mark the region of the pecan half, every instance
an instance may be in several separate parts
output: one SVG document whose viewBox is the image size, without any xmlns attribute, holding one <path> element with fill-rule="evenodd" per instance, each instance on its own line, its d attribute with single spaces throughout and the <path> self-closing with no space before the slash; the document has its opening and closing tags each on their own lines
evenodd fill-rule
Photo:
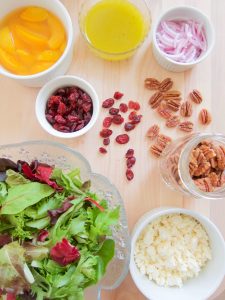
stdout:
<svg viewBox="0 0 225 300">
<path fill-rule="evenodd" d="M 146 78 L 145 81 L 145 86 L 147 89 L 154 90 L 158 90 L 160 85 L 160 83 L 157 79 L 153 78 Z"/>
<path fill-rule="evenodd" d="M 202 178 L 194 180 L 194 182 L 199 189 L 205 192 L 212 192 L 214 189 L 212 185 L 211 180 L 208 178 Z"/>
<path fill-rule="evenodd" d="M 202 109 L 199 114 L 199 120 L 202 125 L 207 125 L 211 123 L 212 119 L 211 115 L 207 109 Z"/>
<path fill-rule="evenodd" d="M 197 104 L 200 104 L 203 100 L 202 96 L 200 92 L 198 90 L 194 89 L 190 94 L 190 97 L 193 102 Z"/>
<path fill-rule="evenodd" d="M 151 97 L 149 101 L 149 103 L 152 108 L 153 109 L 157 108 L 160 104 L 163 98 L 163 94 L 161 92 L 158 92 L 154 93 Z"/>
<path fill-rule="evenodd" d="M 176 115 L 172 116 L 167 120 L 165 125 L 167 126 L 165 127 L 172 128 L 173 128 L 177 126 L 180 122 L 180 118 Z"/>
<path fill-rule="evenodd" d="M 165 148 L 172 140 L 170 137 L 163 134 L 159 134 L 157 138 L 157 143 L 164 146 Z"/>
<path fill-rule="evenodd" d="M 172 90 L 165 92 L 163 95 L 164 99 L 167 100 L 172 98 L 172 99 L 176 98 L 180 98 L 181 92 L 176 90 Z"/>
<path fill-rule="evenodd" d="M 169 119 L 171 117 L 171 113 L 168 109 L 162 108 L 159 106 L 157 109 L 158 114 L 163 118 L 165 119 Z"/>
<path fill-rule="evenodd" d="M 162 145 L 160 145 L 157 143 L 153 145 L 150 147 L 150 152 L 156 157 L 160 157 L 162 153 L 165 148 L 165 146 L 163 149 Z"/>
<path fill-rule="evenodd" d="M 201 145 L 199 148 L 203 154 L 206 160 L 209 160 L 215 157 L 216 157 L 216 153 L 215 153 L 214 149 L 213 149 L 206 145 Z"/>
<path fill-rule="evenodd" d="M 224 171 L 225 167 L 225 150 L 223 146 L 217 146 L 219 147 L 214 147 L 214 150 L 216 154 L 217 162 L 217 168 L 220 170 Z"/>
<path fill-rule="evenodd" d="M 220 179 L 218 175 L 214 172 L 211 172 L 208 176 L 208 177 L 210 180 L 213 187 L 220 187 L 221 185 Z"/>
<path fill-rule="evenodd" d="M 154 140 L 158 135 L 160 130 L 159 126 L 157 124 L 153 124 L 155 125 L 151 126 L 147 132 L 147 137 L 151 138 L 150 139 L 150 140 Z"/>
<path fill-rule="evenodd" d="M 191 102 L 190 101 L 186 101 L 182 103 L 180 109 L 180 113 L 182 117 L 189 117 L 191 116 L 193 111 Z"/>
<path fill-rule="evenodd" d="M 165 79 L 161 82 L 159 87 L 159 91 L 164 92 L 166 92 L 172 88 L 173 84 L 173 82 L 171 78 L 167 78 Z"/>
<path fill-rule="evenodd" d="M 193 129 L 194 124 L 192 122 L 188 121 L 185 121 L 179 124 L 179 129 L 182 131 L 187 132 L 191 132 Z"/>
<path fill-rule="evenodd" d="M 168 100 L 167 101 L 167 107 L 171 110 L 175 112 L 177 112 L 179 110 L 181 103 L 181 98 L 172 98 Z"/>
</svg>

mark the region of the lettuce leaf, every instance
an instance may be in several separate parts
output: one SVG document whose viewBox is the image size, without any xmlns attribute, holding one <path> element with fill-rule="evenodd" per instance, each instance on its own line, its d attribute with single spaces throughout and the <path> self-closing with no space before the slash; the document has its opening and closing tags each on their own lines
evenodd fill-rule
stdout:
<svg viewBox="0 0 225 300">
<path fill-rule="evenodd" d="M 23 184 L 28 183 L 31 181 L 27 179 L 23 176 L 23 175 L 10 169 L 6 171 L 6 175 L 7 177 L 5 181 L 8 185 L 10 187 Z"/>
</svg>

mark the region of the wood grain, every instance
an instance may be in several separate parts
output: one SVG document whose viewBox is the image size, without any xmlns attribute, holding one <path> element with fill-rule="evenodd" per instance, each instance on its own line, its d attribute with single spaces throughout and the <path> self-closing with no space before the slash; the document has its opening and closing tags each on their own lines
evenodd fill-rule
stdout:
<svg viewBox="0 0 225 300">
<path fill-rule="evenodd" d="M 176 131 L 164 128 L 161 121 L 149 107 L 148 102 L 151 93 L 145 89 L 143 83 L 145 78 L 150 76 L 162 79 L 169 76 L 174 80 L 176 88 L 182 91 L 184 99 L 190 90 L 194 88 L 201 90 L 204 96 L 204 106 L 212 112 L 214 123 L 204 131 L 213 131 L 225 133 L 224 113 L 225 109 L 225 91 L 224 87 L 225 69 L 223 64 L 225 49 L 225 1 L 221 0 L 148 0 L 154 22 L 161 12 L 175 5 L 191 5 L 199 8 L 211 18 L 216 30 L 216 45 L 211 56 L 192 70 L 184 73 L 170 73 L 160 67 L 153 58 L 151 47 L 151 36 L 148 37 L 144 44 L 134 57 L 127 61 L 119 62 L 106 62 L 93 55 L 84 43 L 79 33 L 78 16 L 79 7 L 83 1 L 77 0 L 63 0 L 71 15 L 75 31 L 75 45 L 73 62 L 68 73 L 83 77 L 94 86 L 101 100 L 108 97 L 112 96 L 115 90 L 119 90 L 125 93 L 124 100 L 134 99 L 139 101 L 142 105 L 143 121 L 131 135 L 130 143 L 124 147 L 112 143 L 106 156 L 101 156 L 97 150 L 101 144 L 98 134 L 104 115 L 102 111 L 97 123 L 91 131 L 79 139 L 65 140 L 52 137 L 43 131 L 36 120 L 34 108 L 35 100 L 38 90 L 21 86 L 16 82 L 6 78 L 0 77 L 1 96 L 0 101 L 1 108 L 0 127 L 1 144 L 12 143 L 22 141 L 40 139 L 57 141 L 65 144 L 81 152 L 89 161 L 93 170 L 107 176 L 118 188 L 123 198 L 128 216 L 129 226 L 131 230 L 133 226 L 140 216 L 147 211 L 159 206 L 174 206 L 191 208 L 211 217 L 225 236 L 225 220 L 224 215 L 225 203 L 221 201 L 211 202 L 187 198 L 168 189 L 162 181 L 159 174 L 158 161 L 152 158 L 149 153 L 150 144 L 145 135 L 148 128 L 154 123 L 160 123 L 164 132 L 174 138 L 182 134 Z M 103 293 L 102 300 L 141 300 L 145 299 L 136 288 L 129 274 L 122 285 L 114 291 Z M 135 174 L 135 181 L 128 183 L 125 179 L 124 173 L 125 169 L 124 154 L 128 147 L 135 148 L 137 162 L 134 168 Z M 197 115 L 200 108 L 194 111 L 192 119 L 197 122 Z M 216 293 L 218 294 L 225 289 L 225 282 Z M 122 129 L 116 128 L 114 133 L 119 133 Z M 204 130 L 197 125 L 196 130 Z"/>
</svg>

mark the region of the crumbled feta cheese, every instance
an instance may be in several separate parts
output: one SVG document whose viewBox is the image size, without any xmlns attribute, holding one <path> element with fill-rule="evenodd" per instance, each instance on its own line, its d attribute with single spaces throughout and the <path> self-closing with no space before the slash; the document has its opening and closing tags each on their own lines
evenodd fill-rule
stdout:
<svg viewBox="0 0 225 300">
<path fill-rule="evenodd" d="M 166 287 L 175 286 L 182 287 L 184 281 L 197 276 L 201 270 L 212 257 L 208 234 L 203 227 L 197 220 L 190 216 L 182 214 L 169 214 L 161 217 L 148 224 L 142 232 L 136 242 L 134 254 L 135 262 L 141 273 L 148 276 L 149 279 L 155 281 L 158 285 Z"/>
</svg>

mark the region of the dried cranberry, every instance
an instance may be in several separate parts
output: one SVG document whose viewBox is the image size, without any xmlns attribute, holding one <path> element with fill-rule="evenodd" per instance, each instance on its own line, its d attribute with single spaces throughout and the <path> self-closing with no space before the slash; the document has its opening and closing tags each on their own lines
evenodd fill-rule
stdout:
<svg viewBox="0 0 225 300">
<path fill-rule="evenodd" d="M 128 107 L 127 104 L 123 103 L 121 103 L 119 107 L 119 110 L 124 113 L 126 113 L 128 111 Z"/>
<path fill-rule="evenodd" d="M 116 142 L 119 144 L 125 144 L 129 142 L 129 136 L 126 134 L 121 134 L 120 136 L 119 134 L 116 138 Z"/>
<path fill-rule="evenodd" d="M 103 121 L 103 127 L 108 128 L 111 126 L 112 122 L 112 117 L 106 117 Z"/>
<path fill-rule="evenodd" d="M 136 115 L 137 115 L 136 111 L 132 111 L 129 115 L 129 117 L 128 115 L 129 120 L 133 120 Z"/>
<path fill-rule="evenodd" d="M 134 117 L 131 121 L 130 123 L 135 124 L 136 124 L 140 123 L 142 116 L 143 115 L 138 115 L 134 116 Z"/>
<path fill-rule="evenodd" d="M 107 151 L 104 147 L 100 147 L 99 150 L 100 153 L 105 154 L 107 153 Z"/>
<path fill-rule="evenodd" d="M 64 115 L 65 114 L 67 110 L 66 105 L 62 102 L 60 101 L 59 105 L 58 106 L 57 113 L 60 115 Z"/>
<path fill-rule="evenodd" d="M 127 169 L 126 174 L 127 179 L 130 181 L 134 178 L 134 174 L 132 170 L 131 169 Z"/>
<path fill-rule="evenodd" d="M 82 100 L 86 102 L 91 103 L 91 99 L 89 95 L 87 93 L 83 93 L 82 96 Z"/>
<path fill-rule="evenodd" d="M 117 90 L 114 94 L 114 99 L 118 100 L 122 98 L 124 94 L 118 91 Z"/>
<path fill-rule="evenodd" d="M 125 156 L 126 158 L 130 158 L 134 156 L 134 149 L 128 149 Z"/>
<path fill-rule="evenodd" d="M 111 136 L 112 132 L 112 130 L 108 129 L 104 128 L 106 129 L 102 129 L 100 132 L 100 136 L 104 138 L 106 138 L 110 136 Z"/>
<path fill-rule="evenodd" d="M 135 165 L 136 159 L 135 157 L 130 157 L 132 158 L 128 158 L 127 161 L 127 168 L 129 168 L 133 167 L 134 163 Z"/>
<path fill-rule="evenodd" d="M 70 128 L 68 126 L 62 125 L 58 123 L 55 123 L 53 126 L 53 128 L 59 131 L 67 133 L 70 132 Z"/>
<path fill-rule="evenodd" d="M 80 121 L 80 124 L 77 125 L 76 130 L 76 131 L 80 130 L 85 126 L 84 121 Z"/>
<path fill-rule="evenodd" d="M 110 139 L 108 138 L 104 138 L 103 140 L 103 144 L 106 146 L 110 144 Z"/>
<path fill-rule="evenodd" d="M 53 110 L 53 108 L 58 106 L 62 99 L 62 98 L 63 97 L 59 96 L 52 95 L 48 101 L 47 106 L 48 108 L 52 108 Z"/>
<path fill-rule="evenodd" d="M 64 124 L 62 125 L 66 124 L 66 119 L 62 117 L 62 116 L 58 114 L 58 115 L 55 116 L 55 121 L 59 124 Z"/>
<path fill-rule="evenodd" d="M 119 109 L 115 108 L 113 108 L 113 107 L 109 109 L 109 114 L 112 115 L 117 115 L 119 113 Z"/>
<path fill-rule="evenodd" d="M 79 120 L 79 118 L 77 116 L 69 115 L 68 114 L 67 119 L 69 122 L 78 122 Z"/>
<path fill-rule="evenodd" d="M 54 124 L 55 122 L 55 120 L 53 116 L 49 114 L 46 114 L 46 118 L 47 120 L 50 124 Z"/>
<path fill-rule="evenodd" d="M 128 106 L 130 109 L 139 110 L 140 108 L 140 104 L 137 102 L 133 102 L 135 101 L 130 100 L 128 104 Z"/>
<path fill-rule="evenodd" d="M 82 106 L 84 112 L 86 113 L 91 111 L 92 105 L 93 104 L 88 103 L 84 103 Z"/>
<path fill-rule="evenodd" d="M 124 122 L 124 118 L 120 115 L 114 115 L 112 119 L 112 122 L 117 125 L 119 125 L 123 123 Z"/>
<path fill-rule="evenodd" d="M 109 98 L 105 100 L 104 100 L 102 104 L 102 107 L 105 108 L 109 108 L 113 106 L 115 101 L 114 100 L 113 98 Z"/>
<path fill-rule="evenodd" d="M 66 92 L 64 88 L 60 88 L 56 91 L 56 95 L 60 95 L 63 96 L 67 93 Z"/>
<path fill-rule="evenodd" d="M 134 110 L 136 110 L 136 111 L 140 109 L 140 104 L 137 102 L 135 102 L 134 106 Z"/>
<path fill-rule="evenodd" d="M 130 131 L 134 129 L 135 128 L 135 124 L 130 123 L 132 122 L 129 122 L 125 123 L 124 127 L 125 131 Z"/>
</svg>

